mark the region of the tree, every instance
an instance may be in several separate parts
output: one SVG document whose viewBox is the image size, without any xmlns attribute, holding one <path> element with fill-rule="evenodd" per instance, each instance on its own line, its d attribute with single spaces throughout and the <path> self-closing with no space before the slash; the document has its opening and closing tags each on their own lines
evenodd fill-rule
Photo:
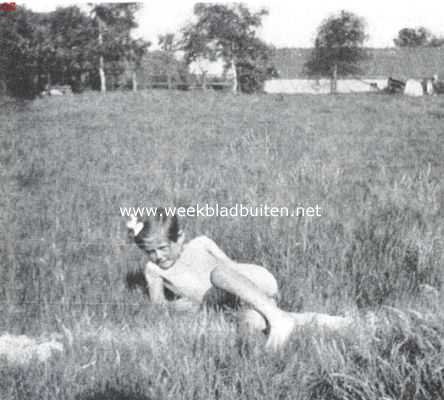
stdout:
<svg viewBox="0 0 444 400">
<path fill-rule="evenodd" d="M 416 28 L 404 28 L 399 31 L 397 37 L 393 40 L 395 45 L 398 47 L 439 47 L 444 44 L 444 38 L 437 37 L 424 27 L 420 27 Z"/>
<path fill-rule="evenodd" d="M 186 27 L 183 31 L 183 49 L 188 63 L 202 57 L 213 61 L 223 59 L 226 71 L 231 67 L 234 75 L 234 91 L 251 92 L 260 89 L 264 81 L 273 69 L 271 62 L 272 48 L 266 44 L 256 36 L 256 29 L 261 26 L 262 19 L 268 12 L 264 9 L 252 13 L 244 4 L 236 3 L 231 5 L 207 3 L 197 3 L 194 8 L 194 13 L 197 18 L 197 22 Z"/>
<path fill-rule="evenodd" d="M 158 37 L 158 43 L 162 50 L 165 51 L 169 52 L 173 52 L 179 49 L 179 45 L 176 40 L 175 38 L 175 34 L 173 33 L 166 33 L 168 34 L 160 35 Z"/>
<path fill-rule="evenodd" d="M 444 46 L 444 37 L 441 37 L 433 36 L 430 40 L 428 44 L 429 47 L 440 47 Z"/>
<path fill-rule="evenodd" d="M 417 28 L 404 28 L 399 31 L 397 36 L 394 40 L 394 44 L 399 47 L 413 47 L 426 46 L 431 38 L 431 33 L 427 29 L 423 27 Z"/>
<path fill-rule="evenodd" d="M 137 92 L 137 70 L 141 68 L 143 58 L 146 54 L 147 50 L 151 43 L 146 41 L 142 39 L 135 39 L 137 40 L 130 39 L 127 45 L 127 51 L 126 60 L 131 70 L 131 74 L 132 90 Z"/>
<path fill-rule="evenodd" d="M 49 22 L 49 36 L 47 39 L 47 52 L 52 51 L 52 55 L 46 64 L 50 78 L 47 83 L 51 85 L 51 81 L 64 84 L 69 83 L 75 91 L 80 91 L 85 84 L 86 76 L 89 76 L 93 70 L 94 66 L 92 59 L 95 48 L 95 41 L 94 39 L 95 29 L 92 18 L 75 6 L 58 8 L 51 15 Z"/>
<path fill-rule="evenodd" d="M 133 90 L 137 89 L 136 75 L 135 71 L 150 44 L 141 39 L 135 40 L 130 37 L 131 30 L 137 27 L 135 14 L 140 8 L 140 3 L 101 3 L 94 6 L 91 13 L 95 21 L 97 42 L 98 46 L 96 51 L 98 62 L 97 62 L 100 79 L 100 87 L 102 92 L 106 91 L 106 80 L 105 65 L 107 63 L 111 70 L 114 70 L 114 75 L 118 75 L 127 67 L 132 65 L 132 82 Z"/>
<path fill-rule="evenodd" d="M 165 80 L 167 83 L 167 87 L 186 88 L 189 82 L 189 76 L 188 67 L 183 59 L 177 59 L 173 56 L 169 55 L 166 51 L 160 49 L 151 51 L 143 58 L 139 72 L 143 80 L 152 87 L 158 87 L 165 88 Z"/>
<path fill-rule="evenodd" d="M 365 23 L 363 19 L 353 13 L 342 10 L 338 15 L 332 16 L 325 20 L 318 29 L 315 45 L 309 59 L 305 65 L 306 70 L 310 75 L 329 76 L 332 78 L 332 91 L 335 91 L 337 75 L 343 76 L 355 74 L 360 72 L 359 62 L 367 58 L 363 45 L 367 37 L 365 30 Z"/>
<path fill-rule="evenodd" d="M 180 48 L 180 45 L 175 38 L 175 33 L 169 33 L 158 36 L 158 43 L 163 54 L 163 60 L 164 68 L 166 73 L 167 81 L 167 85 L 168 89 L 172 89 L 172 78 L 176 68 L 176 61 L 174 56 L 174 52 Z"/>
<path fill-rule="evenodd" d="M 16 11 L 5 16 L 0 13 L 0 81 L 4 82 L 12 95 L 23 97 L 31 97 L 42 91 L 46 85 L 57 84 L 70 84 L 76 91 L 87 84 L 97 86 L 98 77 L 100 73 L 102 90 L 106 90 L 105 68 L 118 73 L 120 79 L 123 71 L 131 71 L 131 77 L 133 90 L 137 89 L 136 70 L 139 66 L 149 44 L 141 39 L 135 40 L 130 35 L 131 29 L 137 26 L 134 15 L 140 6 L 133 3 L 124 3 L 120 4 L 101 4 L 94 7 L 91 16 L 74 6 L 59 8 L 50 13 L 35 13 L 19 5 Z M 89 77 L 89 82 L 84 81 Z"/>
<path fill-rule="evenodd" d="M 34 13 L 24 7 L 19 6 L 14 13 L 9 12 L 7 16 L 0 13 L 0 72 L 1 74 L 0 79 L 6 84 L 8 92 L 14 96 L 23 97 L 33 97 L 38 91 L 38 81 L 37 76 L 38 66 L 41 58 L 44 58 L 42 54 L 48 42 L 41 41 L 41 35 L 44 36 L 47 32 L 41 23 L 47 18 L 47 14 L 40 14 Z"/>
<path fill-rule="evenodd" d="M 41 92 L 46 85 L 70 83 L 73 87 L 80 76 L 91 69 L 90 55 L 95 46 L 92 45 L 92 19 L 77 7 L 59 8 L 55 11 L 50 13 L 35 13 L 23 7 L 18 7 L 16 12 L 12 13 L 6 18 L 0 18 L 0 52 L 2 56 L 0 62 L 5 65 L 6 84 L 12 95 L 23 97 L 31 97 Z"/>
</svg>

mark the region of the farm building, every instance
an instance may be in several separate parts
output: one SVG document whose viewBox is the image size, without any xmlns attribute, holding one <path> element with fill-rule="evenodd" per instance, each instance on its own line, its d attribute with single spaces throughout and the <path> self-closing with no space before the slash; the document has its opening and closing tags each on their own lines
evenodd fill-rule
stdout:
<svg viewBox="0 0 444 400">
<path fill-rule="evenodd" d="M 337 89 L 339 93 L 367 92 L 382 89 L 387 86 L 388 77 L 392 77 L 401 80 L 430 78 L 435 75 L 444 76 L 444 48 L 440 47 L 434 48 L 395 48 L 367 49 L 369 58 L 361 63 L 362 75 L 338 80 Z M 285 48 L 276 50 L 274 57 L 274 64 L 279 73 L 279 79 L 273 79 L 266 82 L 264 90 L 269 93 L 330 93 L 330 79 L 312 79 L 307 76 L 304 66 L 310 56 L 311 48 Z"/>
<path fill-rule="evenodd" d="M 338 79 L 336 91 L 340 93 L 353 93 L 377 91 L 387 87 L 389 77 L 404 81 L 410 79 L 421 80 L 435 76 L 444 77 L 444 47 L 432 48 L 390 48 L 368 49 L 368 59 L 361 63 L 362 75 Z M 231 89 L 233 84 L 233 74 L 231 70 L 224 70 L 224 64 L 221 60 L 211 61 L 204 59 L 200 59 L 187 66 L 178 54 L 169 54 L 160 50 L 147 53 L 137 73 L 140 88 L 162 87 L 167 88 L 182 88 L 201 87 L 205 82 L 208 87 Z M 308 76 L 304 67 L 311 53 L 311 48 L 282 48 L 275 50 L 273 62 L 279 74 L 279 78 L 266 81 L 264 87 L 265 93 L 298 93 L 327 94 L 331 92 L 331 80 L 327 77 L 313 78 Z"/>
</svg>

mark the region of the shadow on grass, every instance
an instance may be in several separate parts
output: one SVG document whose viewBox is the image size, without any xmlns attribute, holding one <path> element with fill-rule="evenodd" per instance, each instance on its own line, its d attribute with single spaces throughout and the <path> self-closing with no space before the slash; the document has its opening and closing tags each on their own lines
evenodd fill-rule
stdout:
<svg viewBox="0 0 444 400">
<path fill-rule="evenodd" d="M 137 390 L 131 389 L 127 389 L 105 388 L 107 389 L 97 391 L 91 390 L 77 396 L 75 400 L 153 400 L 153 398 L 146 395 Z"/>
</svg>

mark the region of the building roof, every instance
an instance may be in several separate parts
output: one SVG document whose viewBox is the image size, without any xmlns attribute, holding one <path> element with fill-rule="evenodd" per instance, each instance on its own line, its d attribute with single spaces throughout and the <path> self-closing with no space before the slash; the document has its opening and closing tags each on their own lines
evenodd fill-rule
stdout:
<svg viewBox="0 0 444 400">
<path fill-rule="evenodd" d="M 441 77 L 444 77 L 444 47 L 426 47 L 422 48 L 367 48 L 368 60 L 362 62 L 361 65 L 363 72 L 361 76 L 368 77 L 392 77 L 400 79 L 431 77 L 436 74 Z M 289 79 L 306 78 L 307 74 L 304 71 L 304 65 L 308 59 L 312 50 L 309 48 L 283 48 L 275 50 L 274 63 L 282 79 Z"/>
</svg>

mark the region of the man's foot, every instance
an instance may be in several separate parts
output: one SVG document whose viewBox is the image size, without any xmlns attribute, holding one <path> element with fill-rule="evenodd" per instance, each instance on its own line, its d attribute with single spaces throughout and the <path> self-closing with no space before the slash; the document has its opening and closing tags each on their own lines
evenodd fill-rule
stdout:
<svg viewBox="0 0 444 400">
<path fill-rule="evenodd" d="M 280 310 L 279 314 L 270 323 L 270 332 L 269 337 L 266 344 L 266 348 L 274 351 L 278 350 L 286 345 L 294 331 L 296 325 L 296 321 L 292 314 Z"/>
</svg>

